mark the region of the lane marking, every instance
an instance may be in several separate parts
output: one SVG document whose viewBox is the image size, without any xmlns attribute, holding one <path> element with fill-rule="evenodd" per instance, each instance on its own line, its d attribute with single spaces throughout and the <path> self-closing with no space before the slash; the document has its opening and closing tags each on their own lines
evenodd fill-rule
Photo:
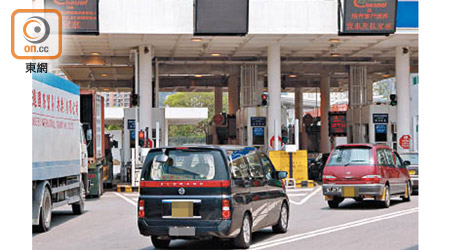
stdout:
<svg viewBox="0 0 450 250">
<path fill-rule="evenodd" d="M 115 192 L 114 193 L 114 194 L 123 199 L 134 206 L 137 207 L 137 200 L 136 202 L 130 199 L 119 193 Z"/>
<path fill-rule="evenodd" d="M 360 226 L 364 225 L 394 218 L 418 212 L 418 207 L 409 209 L 369 218 L 355 221 L 335 226 L 325 228 L 305 233 L 298 234 L 283 238 L 279 239 L 271 240 L 271 242 L 255 244 L 250 248 L 256 250 L 274 247 L 284 244 L 306 239 L 326 234 Z"/>
<path fill-rule="evenodd" d="M 318 193 L 322 189 L 320 185 L 319 187 L 318 187 L 312 192 L 307 196 L 299 202 L 291 201 L 290 199 L 290 203 L 294 204 L 295 205 L 301 205 L 308 201 L 311 197 Z"/>
<path fill-rule="evenodd" d="M 314 190 L 314 188 L 302 188 L 300 189 L 287 189 L 286 191 L 287 193 L 291 193 L 292 191 L 292 193 L 299 192 L 306 192 Z"/>
<path fill-rule="evenodd" d="M 301 193 L 297 194 L 288 194 L 288 197 L 296 197 L 300 196 L 304 196 L 308 195 L 304 193 Z"/>
</svg>

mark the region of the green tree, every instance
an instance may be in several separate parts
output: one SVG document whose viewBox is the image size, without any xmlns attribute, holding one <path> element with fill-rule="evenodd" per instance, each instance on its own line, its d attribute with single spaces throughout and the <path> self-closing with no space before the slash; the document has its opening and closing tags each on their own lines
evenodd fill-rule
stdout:
<svg viewBox="0 0 450 250">
<path fill-rule="evenodd" d="M 178 93 L 168 96 L 164 103 L 164 106 L 173 107 L 204 107 L 208 108 L 208 119 L 198 123 L 194 125 L 182 125 L 170 126 L 169 131 L 169 137 L 204 137 L 206 134 L 206 130 L 208 123 L 214 115 L 214 92 L 178 92 Z M 227 112 L 228 102 L 228 97 L 227 93 L 224 93 L 223 98 L 222 112 Z"/>
</svg>

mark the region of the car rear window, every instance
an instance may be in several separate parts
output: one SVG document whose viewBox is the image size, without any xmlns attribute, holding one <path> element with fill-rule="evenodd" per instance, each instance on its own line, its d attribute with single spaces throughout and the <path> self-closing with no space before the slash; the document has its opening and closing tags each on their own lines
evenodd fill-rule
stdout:
<svg viewBox="0 0 450 250">
<path fill-rule="evenodd" d="M 223 154 L 219 150 L 203 149 L 188 149 L 167 149 L 165 153 L 169 158 L 165 163 L 158 162 L 156 161 L 157 155 L 162 154 L 162 151 L 154 152 L 150 152 L 144 165 L 144 169 L 142 178 L 146 180 L 204 180 L 223 179 L 227 177 Z"/>
<path fill-rule="evenodd" d="M 372 152 L 371 148 L 359 147 L 344 147 L 340 148 L 336 148 L 330 156 L 330 159 L 327 166 L 339 166 L 360 165 L 369 165 L 373 164 L 373 161 L 371 152 Z"/>
</svg>

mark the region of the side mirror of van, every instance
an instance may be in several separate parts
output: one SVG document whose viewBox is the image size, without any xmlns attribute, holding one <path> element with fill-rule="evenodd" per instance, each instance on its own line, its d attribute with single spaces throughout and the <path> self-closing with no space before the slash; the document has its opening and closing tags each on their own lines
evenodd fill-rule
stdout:
<svg viewBox="0 0 450 250">
<path fill-rule="evenodd" d="M 403 165 L 406 167 L 412 164 L 411 163 L 411 162 L 406 160 L 406 161 L 403 162 Z"/>
<path fill-rule="evenodd" d="M 278 180 L 279 178 L 280 180 L 283 179 L 287 178 L 288 174 L 286 171 L 277 171 Z"/>
<path fill-rule="evenodd" d="M 166 163 L 169 159 L 169 156 L 168 156 L 164 154 L 160 154 L 162 155 L 158 155 L 156 158 L 156 162 L 162 163 Z"/>
<path fill-rule="evenodd" d="M 86 140 L 88 141 L 92 141 L 92 129 L 88 129 L 86 132 Z"/>
</svg>

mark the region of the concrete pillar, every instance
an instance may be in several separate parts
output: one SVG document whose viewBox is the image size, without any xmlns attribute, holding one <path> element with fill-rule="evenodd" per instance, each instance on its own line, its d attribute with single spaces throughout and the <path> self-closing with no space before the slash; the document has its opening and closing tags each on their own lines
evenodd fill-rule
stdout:
<svg viewBox="0 0 450 250">
<path fill-rule="evenodd" d="M 299 119 L 300 138 L 296 138 L 296 140 L 299 140 L 300 149 L 305 150 L 307 149 L 307 137 L 306 128 L 303 124 L 303 119 L 302 121 L 303 115 L 303 91 L 301 87 L 296 87 L 295 90 L 295 119 Z"/>
<path fill-rule="evenodd" d="M 238 75 L 234 74 L 230 76 L 228 80 L 228 114 L 233 115 L 235 115 L 237 110 L 239 109 L 238 103 L 239 99 L 239 82 Z"/>
<path fill-rule="evenodd" d="M 271 138 L 276 135 L 281 136 L 281 76 L 280 50 L 280 46 L 277 42 L 276 44 L 270 44 L 268 47 L 267 65 L 268 91 L 269 98 L 268 113 L 267 126 L 268 124 L 268 140 L 270 141 Z M 280 150 L 280 148 L 275 148 L 273 150 Z M 276 143 L 274 143 L 274 147 L 275 147 Z M 275 123 L 277 125 L 275 128 Z"/>
<path fill-rule="evenodd" d="M 159 102 L 159 64 L 156 58 L 155 67 L 155 108 L 159 108 L 160 107 Z"/>
<path fill-rule="evenodd" d="M 321 117 L 320 140 L 320 153 L 330 153 L 331 147 L 329 137 L 329 122 L 328 115 L 330 108 L 330 75 L 322 75 L 320 83 L 320 97 L 321 103 L 320 107 Z"/>
<path fill-rule="evenodd" d="M 395 62 L 396 82 L 397 108 L 397 148 L 399 152 L 406 152 L 411 150 L 403 148 L 400 144 L 400 140 L 403 135 L 411 137 L 411 123 L 410 100 L 410 87 L 409 83 L 410 77 L 410 52 L 408 47 L 396 47 L 396 58 Z M 411 140 L 410 141 L 410 148 L 411 146 Z"/>
<path fill-rule="evenodd" d="M 214 103 L 215 101 L 214 110 L 215 110 L 214 114 L 221 114 L 222 112 L 223 106 L 223 102 L 222 87 L 215 87 L 214 90 Z"/>
<path fill-rule="evenodd" d="M 152 67 L 153 49 L 151 45 L 139 45 L 139 70 L 138 74 L 139 84 L 139 125 L 140 129 L 145 130 L 148 126 L 150 135 L 152 130 L 152 119 L 151 115 L 152 105 Z"/>
</svg>

